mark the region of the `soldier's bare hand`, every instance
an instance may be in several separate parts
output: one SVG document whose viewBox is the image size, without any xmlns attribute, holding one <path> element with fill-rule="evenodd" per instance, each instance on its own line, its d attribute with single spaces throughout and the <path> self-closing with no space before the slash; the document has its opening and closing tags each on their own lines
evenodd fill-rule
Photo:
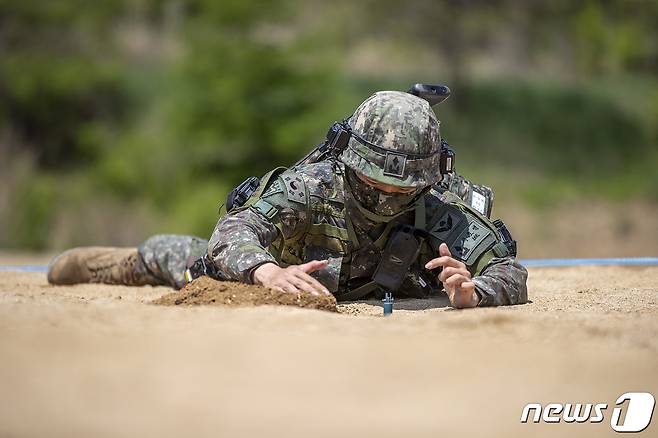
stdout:
<svg viewBox="0 0 658 438">
<path fill-rule="evenodd" d="M 472 281 L 471 275 L 464 263 L 453 258 L 446 244 L 442 243 L 439 248 L 439 253 L 440 257 L 430 260 L 425 266 L 426 269 L 434 269 L 440 267 L 444 268 L 438 276 L 439 281 L 441 281 L 453 307 L 460 308 L 476 307 L 480 300 L 475 290 L 475 285 Z"/>
<path fill-rule="evenodd" d="M 284 292 L 297 293 L 301 291 L 306 291 L 316 295 L 330 293 L 324 286 L 309 274 L 315 271 L 326 268 L 328 264 L 327 260 L 319 261 L 315 260 L 299 265 L 292 265 L 285 268 L 282 268 L 273 263 L 267 263 L 259 267 L 255 270 L 253 275 L 254 283 Z"/>
</svg>

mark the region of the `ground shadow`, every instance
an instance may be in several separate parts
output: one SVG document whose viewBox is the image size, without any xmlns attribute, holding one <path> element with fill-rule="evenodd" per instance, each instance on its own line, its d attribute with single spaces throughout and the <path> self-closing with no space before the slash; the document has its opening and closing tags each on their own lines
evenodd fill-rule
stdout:
<svg viewBox="0 0 658 438">
<path fill-rule="evenodd" d="M 424 310 L 450 307 L 450 303 L 447 296 L 443 295 L 444 296 L 435 296 L 428 298 L 396 298 L 394 302 L 394 308 L 397 310 Z M 382 307 L 382 301 L 375 299 L 367 299 L 369 300 L 347 301 L 342 301 L 337 304 L 341 305 L 356 304 L 360 303 L 375 306 Z"/>
</svg>

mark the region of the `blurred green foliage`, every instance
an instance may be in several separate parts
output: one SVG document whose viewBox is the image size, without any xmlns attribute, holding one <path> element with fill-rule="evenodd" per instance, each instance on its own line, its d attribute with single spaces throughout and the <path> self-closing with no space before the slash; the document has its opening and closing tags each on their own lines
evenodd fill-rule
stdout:
<svg viewBox="0 0 658 438">
<path fill-rule="evenodd" d="M 444 134 L 458 152 L 458 169 L 475 180 L 540 208 L 567 197 L 594 196 L 623 200 L 632 196 L 657 201 L 658 175 L 653 167 L 658 160 L 658 30 L 658 7 L 654 2 L 608 1 L 536 3 L 422 0 L 403 5 L 388 0 L 362 3 L 289 0 L 270 1 L 160 0 L 55 1 L 0 0 L 0 246 L 39 249 L 85 243 L 134 244 L 156 231 L 209 235 L 226 192 L 248 175 L 260 175 L 274 166 L 291 164 L 322 139 L 330 123 L 346 116 L 359 102 L 378 89 L 405 89 L 413 82 L 446 82 L 454 89 L 453 97 L 437 109 Z"/>
</svg>

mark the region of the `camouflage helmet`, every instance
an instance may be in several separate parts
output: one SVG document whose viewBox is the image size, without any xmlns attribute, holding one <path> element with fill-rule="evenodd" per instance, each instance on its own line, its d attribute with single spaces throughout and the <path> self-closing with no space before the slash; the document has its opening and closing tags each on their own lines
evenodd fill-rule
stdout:
<svg viewBox="0 0 658 438">
<path fill-rule="evenodd" d="M 340 156 L 340 160 L 348 167 L 382 183 L 403 187 L 427 187 L 441 180 L 440 165 L 440 142 L 439 123 L 430 105 L 426 100 L 404 92 L 392 91 L 381 91 L 372 95 L 359 106 L 351 117 L 349 123 L 352 133 L 347 146 Z"/>
</svg>

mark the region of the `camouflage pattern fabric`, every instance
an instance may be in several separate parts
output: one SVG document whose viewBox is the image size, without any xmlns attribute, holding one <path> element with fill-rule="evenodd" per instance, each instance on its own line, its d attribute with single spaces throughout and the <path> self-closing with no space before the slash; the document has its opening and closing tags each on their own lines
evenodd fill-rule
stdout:
<svg viewBox="0 0 658 438">
<path fill-rule="evenodd" d="M 418 212 L 414 210 L 406 212 L 390 223 L 380 222 L 364 216 L 345 193 L 345 169 L 341 163 L 325 161 L 286 171 L 266 189 L 261 197 L 249 201 L 246 208 L 230 213 L 218 221 L 209 243 L 209 254 L 219 271 L 231 279 L 251 283 L 253 271 L 261 264 L 271 262 L 283 266 L 302 263 L 315 259 L 329 259 L 331 268 L 314 275 L 339 298 L 345 293 L 369 282 L 382 255 L 383 246 L 394 224 L 415 225 Z M 517 304 L 527 302 L 526 278 L 528 272 L 510 256 L 499 257 L 501 239 L 491 222 L 452 195 L 430 192 L 422 196 L 425 223 L 430 236 L 423 244 L 418 259 L 411 267 L 397 295 L 425 296 L 439 292 L 442 288 L 434 273 L 427 272 L 423 267 L 426 262 L 438 255 L 438 246 L 445 241 L 455 257 L 463 260 L 474 277 L 477 291 L 482 298 L 481 305 Z M 293 191 L 290 181 L 295 182 Z"/>
<path fill-rule="evenodd" d="M 208 249 L 208 241 L 194 236 L 170 235 L 157 235 L 146 240 L 143 244 L 139 246 L 138 251 L 145 265 L 149 272 L 163 284 L 179 289 L 185 285 L 184 275 L 187 265 L 188 258 L 196 258 L 200 257 L 206 253 Z"/>
<path fill-rule="evenodd" d="M 352 135 L 345 151 L 341 154 L 340 159 L 346 166 L 382 183 L 405 187 L 427 187 L 441 180 L 439 164 L 440 156 L 440 143 L 439 122 L 427 101 L 407 93 L 395 91 L 382 91 L 374 94 L 360 105 L 350 119 L 349 124 L 352 130 Z"/>
<path fill-rule="evenodd" d="M 365 209 L 384 216 L 391 216 L 397 214 L 413 205 L 418 196 L 418 190 L 410 194 L 394 193 L 386 193 L 368 184 L 364 184 L 356 175 L 352 169 L 346 169 L 346 181 L 349 185 L 349 191 L 354 197 L 355 201 L 359 202 Z"/>
<path fill-rule="evenodd" d="M 476 209 L 485 216 L 490 217 L 494 199 L 494 194 L 491 188 L 483 185 L 475 184 L 455 172 L 443 176 L 443 179 L 434 187 L 441 193 L 447 191 L 451 192 Z"/>
<path fill-rule="evenodd" d="M 479 306 L 493 306 L 508 305 L 527 302 L 527 289 L 526 285 L 527 275 L 527 270 L 514 261 L 515 268 L 511 266 L 509 258 L 493 258 L 484 268 L 479 276 L 474 277 L 473 281 L 482 300 Z"/>
</svg>

